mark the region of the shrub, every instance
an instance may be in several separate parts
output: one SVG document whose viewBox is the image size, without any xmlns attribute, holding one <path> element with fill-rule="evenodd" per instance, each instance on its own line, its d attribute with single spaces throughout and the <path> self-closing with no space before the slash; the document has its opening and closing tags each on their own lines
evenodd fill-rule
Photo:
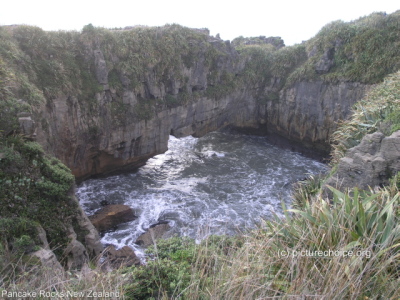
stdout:
<svg viewBox="0 0 400 300">
<path fill-rule="evenodd" d="M 190 283 L 191 273 L 191 264 L 193 261 L 195 253 L 195 245 L 193 240 L 186 238 L 181 238 L 175 237 L 165 240 L 159 240 L 156 245 L 151 247 L 146 251 L 150 257 L 151 260 L 148 261 L 146 266 L 132 268 L 127 270 L 133 278 L 133 282 L 125 287 L 125 296 L 129 299 L 158 299 L 163 296 L 168 297 L 179 298 Z"/>
<path fill-rule="evenodd" d="M 3 241 L 10 245 L 24 235 L 37 240 L 36 224 L 40 224 L 46 232 L 50 244 L 54 247 L 60 247 L 56 251 L 57 255 L 61 255 L 68 242 L 67 227 L 71 220 L 77 213 L 77 203 L 72 199 L 71 195 L 74 178 L 69 169 L 56 159 L 47 157 L 39 144 L 25 140 L 18 136 L 13 136 L 0 141 L 0 152 L 4 154 L 0 161 L 0 204 L 2 208 L 0 220 L 2 224 L 1 229 Z"/>
</svg>

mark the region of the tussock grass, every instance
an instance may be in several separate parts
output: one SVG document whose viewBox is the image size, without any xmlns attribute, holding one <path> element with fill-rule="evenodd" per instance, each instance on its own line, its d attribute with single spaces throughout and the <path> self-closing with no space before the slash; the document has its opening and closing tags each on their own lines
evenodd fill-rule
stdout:
<svg viewBox="0 0 400 300">
<path fill-rule="evenodd" d="M 23 297 L 27 299 L 123 299 L 124 291 L 124 285 L 133 279 L 127 274 L 122 274 L 122 269 L 115 270 L 111 272 L 102 272 L 100 266 L 91 270 L 87 265 L 81 271 L 66 271 L 42 266 L 34 262 L 21 259 L 5 267 L 12 270 L 5 277 L 4 269 L 0 270 L 0 295 L 4 294 L 0 299 L 15 299 L 19 297 L 6 297 L 12 293 L 22 293 L 30 292 L 31 295 L 36 292 L 36 297 Z"/>
<path fill-rule="evenodd" d="M 332 133 L 331 140 L 332 149 L 331 154 L 332 158 L 331 163 L 334 164 L 338 162 L 338 160 L 344 156 L 346 150 L 359 144 L 365 135 L 376 131 L 380 131 L 387 135 L 389 135 L 395 131 L 400 129 L 400 71 L 386 77 L 384 82 L 376 86 L 368 93 L 364 99 L 356 103 L 353 108 L 353 113 L 349 119 L 340 123 L 336 132 Z"/>
<path fill-rule="evenodd" d="M 255 230 L 237 237 L 220 237 L 212 236 L 198 245 L 189 239 L 175 238 L 158 242 L 157 246 L 150 249 L 151 258 L 146 266 L 120 269 L 107 273 L 86 268 L 80 272 L 55 274 L 48 270 L 32 269 L 21 272 L 2 284 L 2 288 L 10 291 L 32 290 L 90 292 L 119 292 L 124 299 L 397 299 L 400 295 L 400 209 L 400 194 L 397 176 L 388 187 L 365 192 L 354 190 L 350 193 L 342 193 L 332 188 L 334 197 L 330 202 L 320 196 L 315 198 L 312 206 L 307 200 L 301 209 L 285 209 L 285 218 L 264 222 Z"/>
<path fill-rule="evenodd" d="M 396 299 L 400 294 L 400 271 L 398 267 L 400 259 L 400 236 L 399 213 L 400 195 L 397 187 L 393 184 L 390 188 L 364 193 L 355 192 L 352 196 L 334 190 L 335 196 L 332 204 L 320 197 L 315 200 L 312 206 L 308 203 L 302 210 L 288 210 L 284 220 L 267 221 L 255 231 L 245 236 L 241 247 L 223 252 L 207 252 L 207 248 L 199 247 L 199 258 L 194 266 L 193 275 L 192 283 L 188 288 L 187 299 L 349 299 Z M 354 256 L 333 255 L 329 256 L 308 255 L 300 251 L 354 251 Z M 297 252 L 298 256 L 290 255 Z"/>
</svg>

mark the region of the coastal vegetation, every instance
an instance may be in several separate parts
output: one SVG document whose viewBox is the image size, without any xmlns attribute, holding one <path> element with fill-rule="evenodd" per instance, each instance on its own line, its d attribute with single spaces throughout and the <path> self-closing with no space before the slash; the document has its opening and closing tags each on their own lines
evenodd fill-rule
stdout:
<svg viewBox="0 0 400 300">
<path fill-rule="evenodd" d="M 81 32 L 47 32 L 32 26 L 0 27 L 0 293 L 17 291 L 80 292 L 86 298 L 90 292 L 111 293 L 130 299 L 242 299 L 310 297 L 329 299 L 397 299 L 400 294 L 400 174 L 394 174 L 388 186 L 359 190 L 340 191 L 324 185 L 326 178 L 334 173 L 338 162 L 350 148 L 356 146 L 366 134 L 380 131 L 387 136 L 400 129 L 400 72 L 395 73 L 400 67 L 400 11 L 390 15 L 376 13 L 349 23 L 338 21 L 328 24 L 314 38 L 299 45 L 283 48 L 278 38 L 267 44 L 264 39 L 238 39 L 229 46 L 216 38 L 212 46 L 205 30 L 192 30 L 175 24 L 162 27 L 139 27 L 128 30 L 109 30 L 86 25 Z M 301 80 L 305 81 L 320 80 L 331 82 L 356 82 L 376 84 L 363 100 L 354 105 L 352 116 L 342 122 L 331 137 L 332 161 L 330 174 L 313 177 L 296 185 L 294 193 L 295 203 L 291 209 L 284 206 L 285 218 L 264 221 L 255 229 L 233 237 L 212 236 L 198 244 L 189 238 L 179 237 L 159 241 L 147 250 L 148 264 L 138 267 L 125 267 L 105 273 L 96 260 L 81 270 L 50 270 L 28 255 L 44 245 L 39 236 L 40 227 L 45 230 L 48 242 L 61 262 L 69 237 L 69 227 L 75 226 L 78 206 L 73 197 L 74 178 L 69 169 L 57 159 L 45 153 L 41 146 L 20 132 L 18 118 L 27 114 L 40 115 L 41 108 L 51 109 L 54 98 L 64 94 L 73 94 L 83 112 L 89 116 L 88 132 L 89 140 L 95 140 L 101 131 L 92 118 L 98 110 L 109 109 L 113 116 L 113 126 L 122 126 L 127 119 L 147 120 L 159 110 L 178 106 L 202 98 L 219 99 L 244 86 L 253 87 L 260 102 L 279 101 L 279 92 Z M 189 88 L 184 70 L 193 67 L 200 59 L 209 70 L 207 77 L 208 85 Z M 172 88 L 165 94 L 146 91 L 140 87 L 147 79 L 165 85 L 172 77 L 183 84 L 177 91 Z M 238 64 L 245 64 L 241 73 L 220 71 L 219 66 L 227 60 L 229 51 L 239 56 Z M 92 48 L 101 50 L 110 71 L 106 75 L 97 73 L 92 53 L 87 52 Z M 140 95 L 132 108 L 123 102 L 123 91 L 133 89 Z M 101 104 L 96 95 L 106 89 L 112 93 L 111 101 Z M 41 119 L 41 127 L 47 129 L 49 120 Z M 323 188 L 328 188 L 333 196 L 328 200 Z M 324 66 L 318 74 L 314 69 L 322 61 Z M 265 92 L 271 81 L 278 82 Z"/>
</svg>

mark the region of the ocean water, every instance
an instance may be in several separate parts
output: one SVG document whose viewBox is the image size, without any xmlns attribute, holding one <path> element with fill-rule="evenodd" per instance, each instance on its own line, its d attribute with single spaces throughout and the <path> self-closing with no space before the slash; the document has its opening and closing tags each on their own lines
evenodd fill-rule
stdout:
<svg viewBox="0 0 400 300">
<path fill-rule="evenodd" d="M 236 234 L 255 227 L 261 219 L 269 219 L 275 214 L 282 217 L 281 201 L 290 207 L 292 183 L 304 178 L 309 174 L 314 174 L 326 171 L 328 167 L 319 161 L 305 157 L 298 153 L 275 146 L 265 137 L 246 135 L 224 132 L 213 132 L 201 138 L 187 137 L 179 139 L 171 136 L 169 142 L 169 150 L 148 160 L 146 164 L 135 172 L 102 178 L 87 180 L 78 186 L 76 194 L 83 208 L 89 216 L 106 204 L 125 204 L 131 206 L 138 218 L 134 221 L 119 225 L 117 230 L 103 234 L 102 239 L 103 244 L 113 244 L 119 247 L 126 245 L 133 247 L 138 253 L 142 253 L 140 247 L 135 244 L 136 238 L 152 225 L 160 221 L 168 221 L 171 227 L 170 235 L 190 236 L 198 241 L 211 234 Z"/>
</svg>

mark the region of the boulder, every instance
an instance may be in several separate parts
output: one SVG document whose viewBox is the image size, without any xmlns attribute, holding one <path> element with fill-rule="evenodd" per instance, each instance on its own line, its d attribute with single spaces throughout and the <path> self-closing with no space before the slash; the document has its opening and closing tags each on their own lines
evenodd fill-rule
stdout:
<svg viewBox="0 0 400 300">
<path fill-rule="evenodd" d="M 36 125 L 35 127 L 35 122 L 36 121 L 32 120 L 31 116 L 27 116 L 29 117 L 19 117 L 18 120 L 22 133 L 27 136 L 33 136 L 35 135 Z"/>
<path fill-rule="evenodd" d="M 67 268 L 70 269 L 80 269 L 89 261 L 89 257 L 87 252 L 85 248 L 82 243 L 75 239 L 73 239 L 68 245 L 65 250 L 64 254 L 67 259 Z"/>
<path fill-rule="evenodd" d="M 326 184 L 342 190 L 349 188 L 357 187 L 360 189 L 368 189 L 368 187 L 382 186 L 388 184 L 390 178 L 400 171 L 400 130 L 387 137 L 380 132 L 366 135 L 362 140 L 360 144 L 348 150 L 345 157 L 341 158 L 338 164 L 338 169 L 336 174 L 327 180 Z"/>
<path fill-rule="evenodd" d="M 31 254 L 32 257 L 34 257 L 38 258 L 42 266 L 49 269 L 50 270 L 62 273 L 63 272 L 63 268 L 57 259 L 54 253 L 50 250 L 41 248 L 41 249 Z"/>
<path fill-rule="evenodd" d="M 125 246 L 120 249 L 117 250 L 115 246 L 114 245 L 110 245 L 105 249 L 103 253 L 105 256 L 110 267 L 114 269 L 117 268 L 124 266 L 140 265 L 140 260 L 136 255 L 132 248 L 128 247 L 130 246 Z"/>
<path fill-rule="evenodd" d="M 147 247 L 154 244 L 154 242 L 158 239 L 165 237 L 165 233 L 171 228 L 168 223 L 167 221 L 162 221 L 158 223 L 151 226 L 150 227 L 146 232 L 139 236 L 135 243 L 143 247 Z"/>
<path fill-rule="evenodd" d="M 80 206 L 78 206 L 79 212 L 76 217 L 76 219 L 81 230 L 81 233 L 84 233 L 84 243 L 90 258 L 93 258 L 99 255 L 103 250 L 103 245 L 101 244 L 100 237 L 97 230 L 87 216 L 83 210 Z M 75 197 L 73 198 L 77 201 Z"/>
<path fill-rule="evenodd" d="M 94 226 L 98 231 L 105 231 L 113 229 L 116 226 L 122 223 L 128 222 L 134 220 L 136 217 L 133 211 L 129 206 L 120 204 L 116 204 L 114 205 L 108 205 L 104 207 L 99 210 L 93 215 L 89 217 L 90 220 Z"/>
</svg>

